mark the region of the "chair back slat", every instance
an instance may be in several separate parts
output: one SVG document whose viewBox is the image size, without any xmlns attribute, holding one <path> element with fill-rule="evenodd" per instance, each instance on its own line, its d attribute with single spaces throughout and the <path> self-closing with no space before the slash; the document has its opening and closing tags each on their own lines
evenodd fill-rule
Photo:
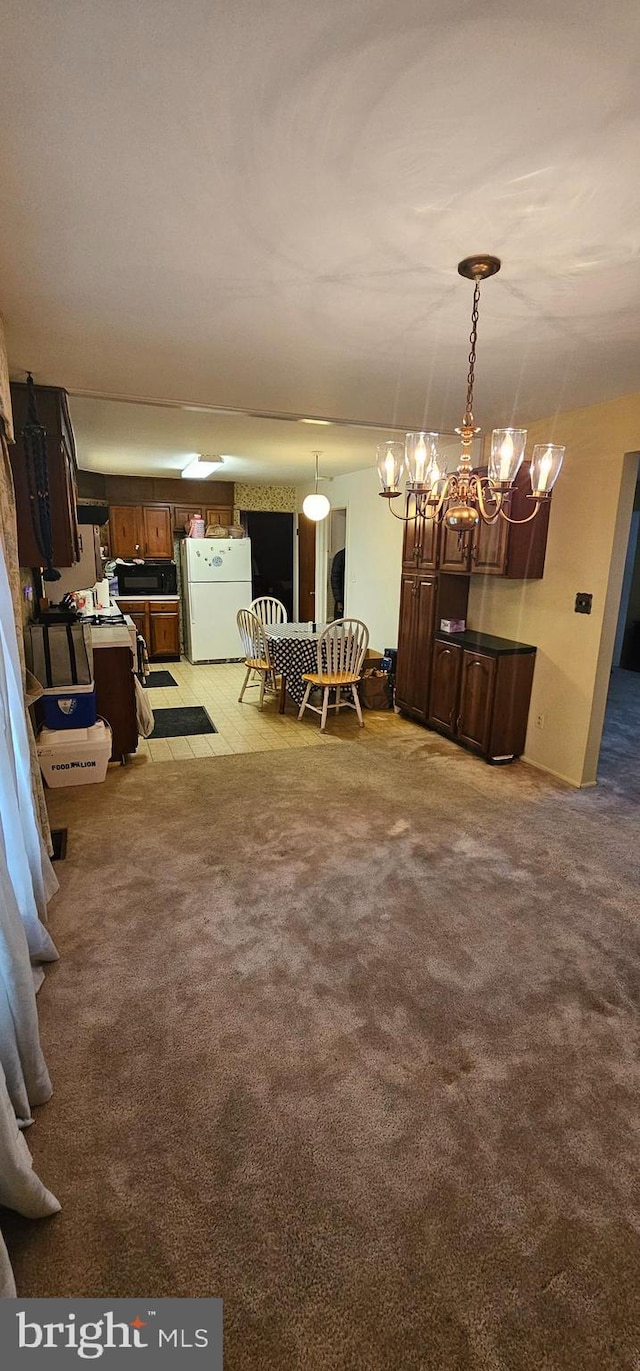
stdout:
<svg viewBox="0 0 640 1371">
<path fill-rule="evenodd" d="M 365 623 L 356 619 L 341 619 L 333 622 L 324 630 L 318 642 L 317 667 L 318 675 L 322 678 L 328 675 L 343 674 L 359 676 L 369 642 L 369 633 Z"/>
<path fill-rule="evenodd" d="M 261 623 L 267 625 L 284 623 L 288 622 L 287 610 L 283 603 L 274 597 L 262 596 L 254 599 L 250 606 L 251 611 L 257 616 Z"/>
<path fill-rule="evenodd" d="M 260 660 L 270 664 L 268 641 L 261 621 L 251 609 L 240 609 L 237 614 L 237 623 L 245 659 Z"/>
</svg>

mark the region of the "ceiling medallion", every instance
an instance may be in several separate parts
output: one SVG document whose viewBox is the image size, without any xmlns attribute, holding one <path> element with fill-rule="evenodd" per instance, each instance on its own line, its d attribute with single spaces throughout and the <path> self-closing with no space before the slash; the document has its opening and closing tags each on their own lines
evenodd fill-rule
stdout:
<svg viewBox="0 0 640 1371">
<path fill-rule="evenodd" d="M 472 468 L 471 447 L 474 438 L 481 430 L 474 425 L 473 404 L 480 290 L 480 283 L 500 271 L 501 262 L 498 258 L 485 254 L 466 258 L 457 265 L 459 274 L 474 282 L 466 404 L 461 426 L 455 430 L 461 437 L 461 455 L 456 471 L 448 475 L 442 451 L 442 435 L 434 432 L 408 432 L 404 443 L 391 439 L 376 448 L 377 467 L 382 487 L 380 495 L 388 501 L 393 514 L 391 502 L 402 494 L 399 483 L 406 467 L 405 495 L 414 499 L 413 513 L 395 516 L 405 522 L 425 517 L 440 523 L 464 536 L 481 523 L 492 524 L 501 517 L 510 523 L 525 523 L 534 518 L 543 504 L 549 501 L 564 458 L 565 448 L 554 444 L 538 444 L 534 446 L 530 464 L 531 493 L 527 497 L 534 502 L 533 512 L 521 520 L 510 517 L 511 494 L 524 459 L 527 430 L 519 428 L 496 429 L 492 431 L 490 456 L 486 475 Z"/>
</svg>

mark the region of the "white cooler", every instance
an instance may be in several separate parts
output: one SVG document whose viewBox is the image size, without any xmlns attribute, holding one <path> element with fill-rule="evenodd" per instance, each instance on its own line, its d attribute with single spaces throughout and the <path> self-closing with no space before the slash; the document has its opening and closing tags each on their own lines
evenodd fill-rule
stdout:
<svg viewBox="0 0 640 1371">
<path fill-rule="evenodd" d="M 43 727 L 39 733 L 37 750 L 43 776 L 48 786 L 59 787 L 104 782 L 112 749 L 112 733 L 108 725 L 101 721 L 88 728 L 53 730 Z"/>
</svg>

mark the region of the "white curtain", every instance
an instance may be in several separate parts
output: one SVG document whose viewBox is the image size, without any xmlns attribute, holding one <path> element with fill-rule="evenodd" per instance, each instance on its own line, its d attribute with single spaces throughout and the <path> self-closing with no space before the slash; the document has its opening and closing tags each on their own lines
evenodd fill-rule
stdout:
<svg viewBox="0 0 640 1371">
<path fill-rule="evenodd" d="M 47 901 L 57 888 L 57 882 L 42 841 L 36 819 L 31 778 L 30 751 L 22 688 L 22 675 L 11 592 L 3 547 L 0 539 L 0 1203 L 33 1218 L 56 1212 L 60 1205 L 32 1171 L 29 1151 L 19 1129 L 31 1122 L 31 1107 L 44 1103 L 51 1096 L 51 1084 L 40 1047 L 35 990 L 42 978 L 41 963 L 57 959 L 57 952 L 43 921 Z M 15 1293 L 5 1247 L 0 1238 L 0 1291 Z"/>
</svg>

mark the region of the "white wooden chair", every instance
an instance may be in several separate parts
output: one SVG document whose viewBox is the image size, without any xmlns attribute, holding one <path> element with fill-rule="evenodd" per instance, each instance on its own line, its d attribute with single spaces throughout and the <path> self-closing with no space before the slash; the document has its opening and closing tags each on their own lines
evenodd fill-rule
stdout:
<svg viewBox="0 0 640 1371">
<path fill-rule="evenodd" d="M 260 688 L 259 707 L 263 709 L 265 687 L 277 693 L 276 673 L 270 658 L 269 646 L 263 624 L 251 609 L 240 609 L 236 617 L 247 669 L 238 701 L 242 702 L 252 671 L 260 676 Z"/>
<path fill-rule="evenodd" d="M 255 598 L 251 603 L 250 608 L 263 624 L 277 624 L 289 622 L 286 608 L 283 603 L 274 597 L 264 596 Z"/>
<path fill-rule="evenodd" d="M 328 708 L 339 710 L 345 706 L 356 710 L 360 726 L 364 725 L 357 687 L 369 639 L 369 633 L 365 623 L 356 619 L 340 619 L 328 625 L 318 640 L 316 672 L 305 673 L 302 678 L 306 683 L 306 688 L 298 716 L 301 720 L 306 707 L 321 715 L 321 731 L 325 731 Z M 323 689 L 323 701 L 321 707 L 309 704 L 309 695 L 315 686 Z M 336 692 L 335 703 L 329 704 L 329 694 L 332 689 Z M 341 696 L 344 689 L 350 691 L 352 699 L 345 700 Z"/>
</svg>

